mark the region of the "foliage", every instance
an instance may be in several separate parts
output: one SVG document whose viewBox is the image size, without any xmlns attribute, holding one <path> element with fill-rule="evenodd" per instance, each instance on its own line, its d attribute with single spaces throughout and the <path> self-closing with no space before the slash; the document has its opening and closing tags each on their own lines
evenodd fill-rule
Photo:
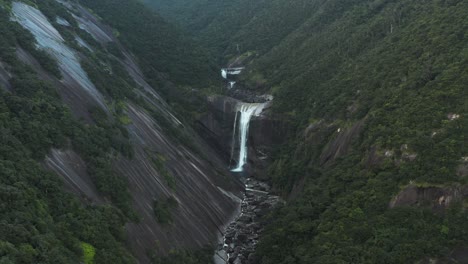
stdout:
<svg viewBox="0 0 468 264">
<path fill-rule="evenodd" d="M 380 1 L 335 0 L 327 1 L 291 0 L 250 1 L 236 0 L 224 1 L 146 0 L 168 18 L 176 22 L 225 61 L 238 54 L 250 52 L 255 55 L 241 81 L 260 92 L 271 91 L 275 94 L 274 112 L 288 117 L 298 132 L 276 151 L 270 175 L 275 188 L 287 197 L 296 197 L 272 216 L 264 238 L 259 242 L 259 253 L 264 263 L 412 263 L 428 256 L 444 256 L 456 245 L 466 245 L 467 213 L 457 204 L 444 215 L 437 215 L 424 208 L 388 208 L 389 200 L 405 185 L 412 181 L 432 185 L 467 184 L 467 179 L 458 177 L 455 171 L 462 157 L 467 157 L 466 138 L 468 124 L 465 85 L 468 81 L 467 25 L 468 4 L 462 1 Z M 359 135 L 354 137 L 347 153 L 325 162 L 321 158 L 341 133 L 345 133 L 350 125 L 365 122 Z M 304 130 L 311 124 L 309 120 L 322 120 L 326 125 L 305 139 Z M 457 119 L 450 120 L 449 114 L 460 114 Z M 406 157 L 416 155 L 412 161 Z M 394 153 L 387 157 L 383 153 Z"/>
<path fill-rule="evenodd" d="M 179 84 L 188 85 L 206 85 L 211 82 L 211 78 L 218 72 L 207 58 L 202 49 L 196 46 L 173 26 L 165 21 L 157 14 L 149 10 L 139 2 L 134 0 L 106 0 L 100 1 L 80 0 L 81 3 L 87 6 L 96 12 L 111 26 L 120 32 L 119 37 L 123 44 L 131 50 L 138 58 L 143 71 L 145 75 L 151 84 L 160 84 L 154 87 L 164 86 L 164 81 L 169 79 Z M 167 78 L 163 78 L 164 74 Z"/>
<path fill-rule="evenodd" d="M 36 58 L 40 65 L 47 71 L 51 73 L 55 76 L 60 79 L 62 76 L 57 61 L 52 58 L 44 50 L 37 48 L 37 44 L 35 39 L 33 35 L 28 31 L 24 29 L 20 25 L 16 23 L 12 23 L 11 26 L 15 32 L 16 37 L 16 41 L 18 45 L 26 50 Z"/>
<path fill-rule="evenodd" d="M 162 93 L 170 105 L 190 119 L 205 109 L 198 91 L 189 86 L 205 87 L 204 92 L 217 92 L 215 79 L 219 74 L 205 51 L 196 46 L 201 43 L 223 62 L 231 61 L 238 54 L 249 54 L 248 69 L 242 79 L 251 89 L 270 90 L 275 94 L 274 112 L 287 116 L 298 132 L 276 151 L 270 172 L 272 185 L 281 193 L 294 198 L 272 215 L 258 249 L 264 263 L 412 263 L 426 256 L 445 256 L 454 246 L 468 244 L 466 200 L 453 205 L 443 214 L 435 214 L 427 208 L 409 207 L 389 209 L 388 203 L 400 188 L 413 181 L 430 186 L 447 186 L 468 183 L 454 173 L 462 158 L 468 156 L 465 137 L 468 125 L 465 88 L 468 81 L 467 23 L 468 4 L 462 1 L 328 0 L 278 0 L 260 1 L 240 0 L 220 1 L 154 0 L 155 6 L 197 39 L 193 41 L 135 0 L 80 0 L 115 28 L 116 36 L 135 53 L 150 84 Z M 111 161 L 119 153 L 131 159 L 133 154 L 126 129 L 125 107 L 116 102 L 111 116 L 99 109 L 91 109 L 93 124 L 84 124 L 75 120 L 61 102 L 53 87 L 37 78 L 34 72 L 16 59 L 15 50 L 18 44 L 37 58 L 45 69 L 59 77 L 58 65 L 42 51 L 37 50 L 33 36 L 10 20 L 8 10 L 0 7 L 0 57 L 12 74 L 12 91 L 1 91 L 0 110 L 0 263 L 72 263 L 91 255 L 88 247 L 83 249 L 83 242 L 95 248 L 94 263 L 133 263 L 133 259 L 123 246 L 123 226 L 129 217 L 134 219 L 125 179 L 112 170 Z M 52 22 L 58 15 L 72 23 L 71 28 L 56 26 L 69 44 L 80 51 L 74 40 L 76 34 L 92 45 L 96 52 L 80 49 L 86 56 L 82 64 L 101 93 L 119 102 L 130 100 L 142 103 L 134 92 L 136 85 L 116 59 L 124 56 L 116 45 L 102 46 L 79 28 L 71 15 L 53 0 L 34 1 Z M 57 177 L 43 170 L 39 163 L 51 148 L 69 148 L 68 140 L 86 161 L 97 188 L 117 206 L 85 206 L 64 191 Z M 187 127 L 176 124 L 158 112 L 148 109 L 163 129 L 183 145 L 196 148 Z M 207 263 L 209 254 L 174 250 L 168 257 L 154 257 L 155 263 Z M 323 156 L 348 129 L 358 122 L 365 124 L 348 146 L 339 146 L 348 150 L 324 161 Z M 154 215 L 161 224 L 170 223 L 178 201 L 170 197 L 164 201 L 154 200 Z M 322 120 L 325 125 L 304 138 L 304 130 L 312 120 Z M 158 156 L 152 161 L 171 187 L 171 177 Z M 9 1 L 1 0 L 2 6 L 8 6 Z"/>
<path fill-rule="evenodd" d="M 468 62 L 463 47 L 467 25 L 464 18 L 468 10 L 468 5 L 434 1 L 423 3 L 399 3 L 389 1 L 379 4 L 341 3 L 343 13 L 335 20 L 329 21 L 331 10 L 322 14 L 299 29 L 272 52 L 258 61 L 255 67 L 264 73 L 270 85 L 277 85 L 275 112 L 294 111 L 300 135 L 278 154 L 281 161 L 276 162 L 272 180 L 277 188 L 287 193 L 302 179 L 306 182 L 298 198 L 279 211 L 259 247 L 259 253 L 263 256 L 262 263 L 412 263 L 426 256 L 444 256 L 455 246 L 468 243 L 461 235 L 466 227 L 467 212 L 456 208 L 444 216 L 436 215 L 423 208 L 400 208 L 389 210 L 388 203 L 399 190 L 398 186 L 414 181 L 434 184 L 467 183 L 455 175 L 455 170 L 461 157 L 466 155 L 466 98 L 461 96 L 468 73 L 463 65 Z M 332 165 L 324 166 L 319 157 L 327 146 L 304 146 L 303 130 L 310 119 L 319 119 L 338 124 L 343 120 L 354 122 L 365 119 L 365 127 L 346 156 L 339 158 Z M 375 165 L 367 163 L 373 148 L 392 151 L 395 155 Z M 330 142 L 335 136 L 324 131 L 318 137 Z M 449 122 L 448 113 L 460 113 L 464 117 Z M 415 161 L 405 160 L 406 152 L 417 153 Z M 285 52 L 300 45 L 296 55 Z"/>
<path fill-rule="evenodd" d="M 172 210 L 178 207 L 178 203 L 176 199 L 174 197 L 170 196 L 164 201 L 162 201 L 154 200 L 153 204 L 153 208 L 155 216 L 158 222 L 162 224 L 167 224 L 172 223 L 173 220 L 172 215 Z"/>
<path fill-rule="evenodd" d="M 105 22 L 110 25 L 118 32 L 116 36 L 123 45 L 134 54 L 147 82 L 160 94 L 184 122 L 191 125 L 198 116 L 206 111 L 206 103 L 204 94 L 223 91 L 223 86 L 218 68 L 205 50 L 194 41 L 176 27 L 168 23 L 157 14 L 153 12 L 136 0 L 111 0 L 99 1 L 81 0 L 80 3 L 90 8 L 102 17 Z M 110 44 L 106 46 L 106 50 L 120 59 L 123 55 L 116 45 Z M 96 69 L 87 69 L 98 76 Z"/>
<path fill-rule="evenodd" d="M 310 11 L 320 5 L 321 1 L 296 0 L 292 1 L 275 0 L 271 1 L 261 0 L 257 1 L 241 0 L 224 0 L 220 1 L 200 0 L 196 1 L 182 0 L 143 0 L 147 4 L 153 7 L 171 22 L 181 25 L 183 29 L 211 51 L 214 56 L 221 58 L 221 62 L 226 63 L 229 59 L 246 52 L 254 51 L 260 54 L 266 53 L 308 18 Z"/>
<path fill-rule="evenodd" d="M 171 250 L 167 256 L 153 256 L 152 259 L 153 264 L 212 264 L 212 257 L 213 251 L 211 247 L 206 247 L 200 250 L 191 251 L 183 250 Z"/>
<path fill-rule="evenodd" d="M 96 125 L 85 125 L 74 119 L 68 109 L 62 103 L 54 88 L 48 83 L 39 80 L 34 71 L 16 58 L 15 47 L 20 40 L 23 46 L 34 46 L 33 40 L 17 23 L 10 21 L 8 12 L 0 8 L 0 57 L 13 77 L 10 80 L 12 91 L 0 91 L 0 190 L 0 234 L 0 262 L 13 263 L 78 263 L 83 257 L 83 241 L 95 248 L 94 263 L 112 263 L 117 259 L 119 263 L 134 263 L 134 259 L 123 246 L 123 226 L 127 220 L 119 209 L 108 205 L 96 206 L 85 205 L 72 195 L 64 191 L 63 185 L 57 176 L 44 170 L 40 162 L 51 148 L 67 148 L 69 139 L 74 146 L 80 146 L 81 153 L 90 166 L 90 175 L 101 173 L 108 178 L 100 183 L 105 188 L 113 187 L 112 191 L 124 196 L 128 195 L 125 184 L 116 188 L 112 171 L 107 171 L 108 163 L 101 166 L 95 166 L 111 151 L 112 145 L 121 137 L 108 127 Z"/>
<path fill-rule="evenodd" d="M 83 250 L 84 256 L 84 263 L 87 264 L 94 264 L 94 259 L 96 252 L 95 253 L 95 248 L 91 245 L 87 243 L 83 242 L 81 244 Z"/>
<path fill-rule="evenodd" d="M 166 159 L 163 155 L 158 153 L 154 156 L 156 157 L 152 157 L 152 161 L 155 166 L 160 174 L 162 174 L 162 175 L 170 189 L 175 190 L 176 186 L 176 182 L 174 176 L 165 168 Z"/>
</svg>

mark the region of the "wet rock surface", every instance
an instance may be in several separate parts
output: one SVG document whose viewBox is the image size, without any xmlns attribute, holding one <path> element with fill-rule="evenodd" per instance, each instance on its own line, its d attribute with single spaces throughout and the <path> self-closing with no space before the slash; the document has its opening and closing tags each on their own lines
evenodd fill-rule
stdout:
<svg viewBox="0 0 468 264">
<path fill-rule="evenodd" d="M 145 107 L 127 102 L 125 115 L 131 120 L 126 126 L 130 143 L 135 154 L 132 160 L 120 155 L 112 155 L 112 164 L 113 172 L 127 179 L 133 211 L 141 218 L 138 222 L 127 223 L 125 227 L 126 245 L 139 263 L 151 263 L 148 252 L 164 255 L 174 248 L 195 249 L 211 243 L 218 238 L 220 229 L 231 220 L 231 216 L 238 210 L 239 200 L 242 195 L 243 185 L 236 177 L 229 177 L 229 172 L 224 163 L 214 151 L 193 131 L 184 125 L 174 116 L 174 112 L 170 107 L 145 80 L 140 68 L 132 54 L 124 49 L 113 35 L 113 30 L 104 24 L 87 9 L 72 1 L 62 1 L 67 9 L 83 29 L 89 32 L 96 41 L 104 44 L 112 41 L 124 56 L 115 59 L 121 63 L 138 85 L 134 90 L 145 102 Z M 75 117 L 89 123 L 93 122 L 88 109 L 102 104 L 103 109 L 113 104 L 98 91 L 81 66 L 81 60 L 88 60 L 88 55 L 68 46 L 46 16 L 35 7 L 16 1 L 12 5 L 12 17 L 30 31 L 36 39 L 39 48 L 43 49 L 57 60 L 63 76 L 61 80 L 43 69 L 39 62 L 30 53 L 18 46 L 16 52 L 19 59 L 33 68 L 41 79 L 50 83 L 59 93 L 64 103 L 68 105 Z M 63 178 L 65 187 L 87 203 L 94 204 L 107 203 L 106 198 L 100 196 L 88 174 L 85 162 L 72 149 L 52 150 L 43 165 Z M 153 206 L 154 200 L 162 200 L 172 196 L 180 205 L 172 212 L 173 222 L 169 225 L 161 225 L 155 216 Z M 182 130 L 196 147 L 196 151 L 183 143 L 165 129 L 159 117 L 167 119 L 173 127 Z M 8 88 L 9 73 L 7 65 L 1 64 L 0 69 L 0 89 Z M 154 159 L 163 159 L 165 172 L 177 183 L 175 188 L 169 186 L 164 171 L 155 164 Z M 146 106 L 158 113 L 158 119 L 150 114 Z"/>
<path fill-rule="evenodd" d="M 261 235 L 264 227 L 261 222 L 261 218 L 267 214 L 281 201 L 279 197 L 270 193 L 270 186 L 267 184 L 248 177 L 245 181 L 245 195 L 241 205 L 241 211 L 238 217 L 228 225 L 224 233 L 224 238 L 219 244 L 214 258 L 216 264 L 254 264 L 259 263 L 259 257 L 255 255 L 256 246 Z"/>
<path fill-rule="evenodd" d="M 228 96 L 229 96 L 238 100 L 249 103 L 265 103 L 273 100 L 273 98 L 271 95 L 259 94 L 256 92 L 251 90 L 241 89 L 230 89 L 228 92 Z M 235 84 L 238 85 L 240 88 L 239 84 Z"/>
<path fill-rule="evenodd" d="M 195 125 L 195 129 L 211 146 L 224 161 L 231 166 L 235 166 L 237 160 L 239 148 L 239 134 L 238 123 L 241 115 L 238 115 L 236 121 L 236 114 L 238 111 L 238 106 L 244 102 L 238 100 L 227 96 L 211 96 L 207 98 L 209 108 L 207 113 L 198 119 Z M 250 122 L 250 126 L 248 134 L 248 163 L 252 170 L 248 175 L 254 175 L 258 179 L 267 178 L 265 174 L 266 168 L 271 163 L 270 157 L 274 147 L 282 144 L 292 132 L 290 123 L 283 117 L 272 114 L 270 108 L 274 101 L 270 101 L 265 106 L 262 113 L 258 116 L 253 116 Z M 236 135 L 232 136 L 235 130 Z M 231 157 L 235 157 L 234 161 Z"/>
</svg>

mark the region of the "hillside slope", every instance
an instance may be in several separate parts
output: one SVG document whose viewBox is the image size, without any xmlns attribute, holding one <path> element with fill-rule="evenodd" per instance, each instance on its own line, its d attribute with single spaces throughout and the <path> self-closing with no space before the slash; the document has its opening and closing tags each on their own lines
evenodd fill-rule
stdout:
<svg viewBox="0 0 468 264">
<path fill-rule="evenodd" d="M 215 244 L 220 231 L 237 209 L 241 186 L 229 173 L 210 148 L 199 138 L 157 92 L 164 86 L 176 89 L 182 85 L 199 85 L 210 80 L 209 60 L 182 40 L 182 35 L 168 26 L 158 29 L 160 34 L 166 35 L 155 43 L 148 44 L 148 39 L 140 38 L 144 45 L 150 45 L 144 56 L 132 53 L 135 43 L 125 26 L 132 23 L 132 17 L 113 28 L 94 12 L 73 1 L 40 0 L 33 3 L 29 1 L 0 1 L 0 95 L 0 131 L 1 135 L 0 196 L 0 263 L 149 263 L 173 250 L 198 249 Z M 162 23 L 160 18 L 147 10 L 141 4 L 131 5 L 136 11 L 140 10 L 145 23 L 152 25 Z M 203 62 L 197 61 L 197 56 L 205 58 Z M 161 58 L 159 62 L 152 61 L 154 57 Z M 168 54 L 168 47 L 175 52 Z"/>
<path fill-rule="evenodd" d="M 467 246 L 467 214 L 466 207 L 467 163 L 468 105 L 466 85 L 468 76 L 468 20 L 468 4 L 462 1 L 433 1 L 411 2 L 377 0 L 373 1 L 288 1 L 276 0 L 266 3 L 258 1 L 255 8 L 241 1 L 226 1 L 230 5 L 213 7 L 211 1 L 195 1 L 199 10 L 209 9 L 196 17 L 194 13 L 173 19 L 187 29 L 202 34 L 202 43 L 216 40 L 219 33 L 229 37 L 217 47 L 225 62 L 234 57 L 238 43 L 242 54 L 248 54 L 251 60 L 245 60 L 247 69 L 241 77 L 244 86 L 256 92 L 272 92 L 275 96 L 274 111 L 296 124 L 296 134 L 274 155 L 275 162 L 270 169 L 271 180 L 278 191 L 291 200 L 272 217 L 268 233 L 260 244 L 261 263 L 414 263 L 426 257 L 442 257 L 450 255 L 453 249 Z M 230 12 L 251 17 L 229 31 L 230 20 L 226 19 L 226 24 L 216 22 Z M 213 22 L 199 28 L 192 27 L 202 17 L 209 17 Z M 153 0 L 158 3 L 161 11 L 169 5 L 165 1 Z M 219 16 L 211 17 L 214 9 L 220 9 Z M 209 30 L 216 25 L 221 27 L 214 33 Z M 181 6 L 171 5 L 173 11 Z"/>
</svg>

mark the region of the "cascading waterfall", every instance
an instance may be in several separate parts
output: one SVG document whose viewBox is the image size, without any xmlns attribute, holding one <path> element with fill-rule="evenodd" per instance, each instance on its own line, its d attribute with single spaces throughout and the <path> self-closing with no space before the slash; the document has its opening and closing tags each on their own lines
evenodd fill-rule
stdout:
<svg viewBox="0 0 468 264">
<path fill-rule="evenodd" d="M 231 166 L 231 162 L 233 161 L 233 157 L 235 148 L 235 139 L 237 123 L 238 113 L 240 112 L 236 111 L 235 117 L 233 130 L 232 143 L 230 159 L 230 163 L 229 166 Z"/>
<path fill-rule="evenodd" d="M 248 138 L 248 134 L 250 121 L 252 116 L 258 116 L 262 111 L 265 105 L 264 103 L 243 103 L 238 106 L 238 111 L 240 112 L 239 129 L 240 145 L 239 158 L 238 162 L 237 167 L 232 170 L 234 172 L 243 172 L 243 167 L 247 162 L 248 148 L 247 144 Z"/>
<path fill-rule="evenodd" d="M 225 79 L 227 79 L 227 71 L 224 69 L 222 69 L 221 72 L 222 77 Z"/>
</svg>

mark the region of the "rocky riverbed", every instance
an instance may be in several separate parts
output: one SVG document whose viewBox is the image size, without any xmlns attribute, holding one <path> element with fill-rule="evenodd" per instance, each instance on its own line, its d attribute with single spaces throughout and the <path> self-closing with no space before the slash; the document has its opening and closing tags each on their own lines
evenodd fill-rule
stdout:
<svg viewBox="0 0 468 264">
<path fill-rule="evenodd" d="M 214 257 L 215 264 L 254 264 L 259 263 L 259 258 L 255 254 L 255 249 L 264 227 L 262 225 L 260 219 L 272 210 L 273 207 L 280 201 L 279 197 L 271 194 L 269 185 L 251 178 L 245 179 L 245 195 L 241 205 L 240 215 L 226 228 L 223 239 L 220 242 Z"/>
</svg>

